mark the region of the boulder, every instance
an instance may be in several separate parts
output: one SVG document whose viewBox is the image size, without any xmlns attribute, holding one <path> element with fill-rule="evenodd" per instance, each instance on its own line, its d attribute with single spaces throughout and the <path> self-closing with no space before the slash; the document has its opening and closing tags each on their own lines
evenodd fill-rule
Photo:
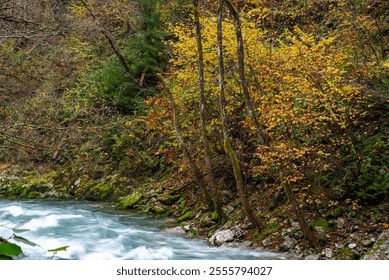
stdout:
<svg viewBox="0 0 389 280">
<path fill-rule="evenodd" d="M 284 241 L 280 246 L 280 251 L 285 252 L 289 251 L 290 250 L 298 243 L 296 239 L 292 238 L 291 239 L 288 235 L 284 240 Z"/>
<path fill-rule="evenodd" d="M 228 229 L 226 230 L 216 231 L 209 240 L 209 241 L 212 245 L 219 246 L 220 246 L 228 242 L 230 242 L 234 240 L 235 236 L 234 232 L 232 230 Z"/>
</svg>

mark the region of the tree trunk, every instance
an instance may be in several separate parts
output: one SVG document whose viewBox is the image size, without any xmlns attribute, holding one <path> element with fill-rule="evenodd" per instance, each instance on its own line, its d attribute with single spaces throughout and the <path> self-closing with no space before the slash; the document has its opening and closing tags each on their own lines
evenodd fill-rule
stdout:
<svg viewBox="0 0 389 280">
<path fill-rule="evenodd" d="M 280 180 L 283 188 L 284 189 L 288 199 L 292 206 L 292 207 L 304 236 L 308 241 L 311 245 L 318 249 L 320 249 L 320 245 L 317 238 L 313 232 L 310 229 L 299 206 L 296 198 L 291 187 L 291 186 L 284 182 L 282 170 L 280 170 L 279 175 Z"/>
<path fill-rule="evenodd" d="M 171 107 L 173 118 L 173 123 L 175 130 L 177 140 L 183 152 L 184 156 L 187 161 L 192 172 L 195 178 L 195 180 L 200 189 L 200 190 L 205 197 L 206 202 L 209 208 L 213 210 L 214 208 L 214 203 L 210 194 L 208 190 L 202 174 L 192 157 L 189 151 L 188 145 L 182 136 L 180 124 L 180 120 L 178 111 L 177 106 L 174 99 L 172 94 L 166 85 L 161 77 L 159 78 L 164 85 L 165 91 Z"/>
<path fill-rule="evenodd" d="M 241 21 L 238 12 L 230 0 L 222 0 L 226 4 L 234 19 L 235 28 L 237 43 L 238 66 L 238 70 L 242 89 L 245 101 L 249 115 L 257 131 L 261 144 L 268 146 L 269 142 L 267 135 L 263 131 L 260 126 L 257 116 L 253 107 L 252 100 L 248 87 L 247 81 L 245 73 L 245 64 L 244 60 L 245 60 L 244 48 L 243 37 L 241 29 Z"/>
<path fill-rule="evenodd" d="M 207 126 L 205 114 L 205 108 L 206 104 L 205 93 L 204 68 L 203 48 L 202 41 L 200 20 L 199 11 L 199 0 L 193 0 L 194 14 L 194 21 L 196 29 L 196 37 L 198 52 L 199 93 L 200 100 L 199 103 L 200 116 L 201 134 L 204 149 L 204 156 L 205 164 L 207 175 L 207 182 L 210 187 L 215 208 L 218 214 L 219 222 L 223 222 L 225 220 L 226 216 L 223 211 L 220 198 L 219 190 L 217 186 L 216 186 L 213 168 L 211 158 L 209 139 L 207 131 Z"/>
<path fill-rule="evenodd" d="M 234 176 L 236 181 L 236 186 L 242 203 L 243 209 L 246 215 L 250 220 L 253 225 L 257 228 L 259 228 L 260 224 L 255 214 L 246 197 L 244 182 L 242 175 L 239 161 L 233 149 L 232 148 L 228 128 L 227 109 L 226 111 L 227 102 L 225 96 L 225 83 L 224 64 L 223 49 L 222 45 L 223 41 L 222 24 L 222 17 L 223 1 L 221 0 L 218 12 L 217 19 L 217 30 L 218 52 L 219 81 L 220 110 L 222 126 L 223 140 L 225 152 L 229 158 L 231 162 L 233 169 Z"/>
</svg>

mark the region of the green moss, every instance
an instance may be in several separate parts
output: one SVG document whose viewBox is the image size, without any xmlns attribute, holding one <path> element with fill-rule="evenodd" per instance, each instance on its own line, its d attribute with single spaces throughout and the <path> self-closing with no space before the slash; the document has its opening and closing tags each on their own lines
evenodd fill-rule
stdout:
<svg viewBox="0 0 389 280">
<path fill-rule="evenodd" d="M 137 190 L 127 197 L 123 199 L 119 202 L 119 206 L 121 209 L 136 208 L 136 205 L 140 202 L 143 197 L 142 193 L 138 190 Z"/>
<path fill-rule="evenodd" d="M 193 236 L 198 236 L 198 232 L 195 228 L 191 226 L 189 229 L 189 233 Z"/>
<path fill-rule="evenodd" d="M 279 230 L 279 225 L 277 222 L 271 221 L 272 222 L 268 222 L 266 228 L 265 228 L 260 232 L 256 232 L 254 235 L 254 240 L 256 241 L 260 241 L 262 240 L 271 234 Z"/>
<path fill-rule="evenodd" d="M 186 199 L 183 197 L 181 197 L 178 201 L 178 202 L 180 209 L 184 209 L 186 205 Z"/>
<path fill-rule="evenodd" d="M 219 216 L 216 210 L 214 212 L 213 210 L 211 217 L 212 221 L 217 222 L 219 221 Z"/>
<path fill-rule="evenodd" d="M 317 228 L 321 228 L 322 229 L 324 233 L 328 231 L 329 226 L 329 222 L 326 219 L 322 218 L 317 220 L 316 220 L 310 223 L 309 227 L 313 229 Z"/>
<path fill-rule="evenodd" d="M 213 223 L 212 223 L 208 220 L 207 219 L 203 219 L 202 221 L 201 219 L 200 226 L 202 228 L 207 228 L 213 225 Z"/>
<path fill-rule="evenodd" d="M 182 222 L 189 220 L 193 217 L 193 212 L 189 210 L 190 211 L 185 212 L 178 220 L 179 223 Z"/>
<path fill-rule="evenodd" d="M 381 247 L 381 246 L 384 242 L 384 240 L 378 240 L 378 241 L 374 243 L 374 245 L 366 254 L 362 256 L 362 260 L 365 256 L 369 256 L 376 253 Z"/>
<path fill-rule="evenodd" d="M 106 183 L 102 182 L 100 183 L 99 183 L 90 189 L 90 193 L 89 195 L 93 200 L 97 200 L 101 201 L 108 200 L 110 196 L 113 192 L 114 191 L 114 187 L 112 183 Z"/>
<path fill-rule="evenodd" d="M 162 204 L 167 205 L 171 205 L 175 203 L 180 200 L 181 196 L 182 195 L 172 195 L 162 194 L 157 196 L 157 200 L 159 200 Z"/>
<path fill-rule="evenodd" d="M 148 210 L 150 211 L 148 212 L 151 212 L 159 216 L 163 216 L 168 214 L 169 213 L 169 209 L 168 208 L 161 205 L 156 205 Z"/>
<path fill-rule="evenodd" d="M 353 260 L 358 259 L 357 255 L 349 248 L 347 247 L 345 247 L 341 249 L 339 253 L 336 257 L 336 259 L 345 260 Z"/>
</svg>

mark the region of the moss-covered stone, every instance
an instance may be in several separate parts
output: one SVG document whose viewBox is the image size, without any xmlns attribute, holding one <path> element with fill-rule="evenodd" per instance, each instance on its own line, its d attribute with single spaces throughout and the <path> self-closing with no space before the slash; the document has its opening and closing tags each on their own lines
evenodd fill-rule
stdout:
<svg viewBox="0 0 389 280">
<path fill-rule="evenodd" d="M 157 200 L 161 202 L 162 204 L 167 205 L 171 205 L 175 203 L 180 200 L 181 196 L 182 195 L 174 195 L 162 194 L 157 196 Z"/>
<path fill-rule="evenodd" d="M 169 214 L 170 213 L 169 208 L 163 205 L 159 202 L 155 202 L 157 203 L 149 203 L 143 207 L 144 211 L 145 209 L 147 213 L 151 213 L 156 215 L 159 216 L 165 216 Z"/>
<path fill-rule="evenodd" d="M 102 182 L 100 183 L 99 183 L 90 189 L 90 191 L 89 195 L 91 199 L 101 201 L 107 201 L 114 191 L 114 187 L 112 183 L 108 183 Z"/>
<path fill-rule="evenodd" d="M 189 233 L 193 236 L 195 237 L 198 236 L 198 232 L 195 228 L 191 226 L 189 229 Z"/>
<path fill-rule="evenodd" d="M 184 209 L 186 205 L 186 199 L 183 197 L 182 197 L 177 201 L 179 202 L 177 202 L 180 208 L 180 209 Z"/>
<path fill-rule="evenodd" d="M 217 222 L 219 221 L 219 216 L 216 210 L 212 212 L 211 217 L 212 221 Z"/>
<path fill-rule="evenodd" d="M 352 251 L 353 250 L 347 247 L 343 247 L 339 252 L 339 253 L 336 257 L 336 259 L 345 260 L 354 260 L 358 259 L 358 256 Z"/>
<path fill-rule="evenodd" d="M 132 193 L 132 194 L 125 198 L 120 201 L 119 206 L 122 209 L 127 209 L 136 208 L 137 204 L 140 202 L 143 197 L 142 193 L 138 190 L 137 190 Z"/>
<path fill-rule="evenodd" d="M 312 222 L 311 222 L 309 226 L 313 229 L 320 233 L 324 233 L 328 232 L 329 224 L 328 220 L 327 220 L 323 218 L 316 220 Z"/>
<path fill-rule="evenodd" d="M 191 210 L 187 211 L 178 219 L 178 221 L 179 223 L 192 219 L 193 215 L 193 211 L 189 211 Z"/>
</svg>

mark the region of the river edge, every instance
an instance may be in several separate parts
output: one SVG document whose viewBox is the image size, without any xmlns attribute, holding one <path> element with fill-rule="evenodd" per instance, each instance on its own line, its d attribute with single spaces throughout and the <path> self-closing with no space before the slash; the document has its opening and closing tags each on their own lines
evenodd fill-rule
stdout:
<svg viewBox="0 0 389 280">
<path fill-rule="evenodd" d="M 115 184 L 98 183 L 91 188 L 82 187 L 82 177 L 67 185 L 59 185 L 54 182 L 45 182 L 47 174 L 38 179 L 34 176 L 21 176 L 13 171 L 8 170 L 0 173 L 0 198 L 9 199 L 24 199 L 47 198 L 69 199 L 108 202 L 112 210 L 123 210 L 128 209 L 160 217 L 172 217 L 178 225 L 165 230 L 169 232 L 184 234 L 190 237 L 205 240 L 212 246 L 233 247 L 278 253 L 286 259 L 311 260 L 340 259 L 389 259 L 389 233 L 385 208 L 374 213 L 377 217 L 373 219 L 372 214 L 362 208 L 350 209 L 337 208 L 331 215 L 314 220 L 310 225 L 315 231 L 322 246 L 319 250 L 311 248 L 305 239 L 296 220 L 289 216 L 287 210 L 279 208 L 277 210 L 285 210 L 279 216 L 264 216 L 267 221 L 264 229 L 260 232 L 254 229 L 247 219 L 241 219 L 242 214 L 239 205 L 227 204 L 224 210 L 229 216 L 229 220 L 223 225 L 218 225 L 213 213 L 209 213 L 203 205 L 192 205 L 188 203 L 189 198 L 177 194 L 183 188 L 156 188 L 156 183 L 152 181 L 127 190 L 120 189 L 121 195 L 113 191 Z M 131 193 L 123 196 L 123 192 Z"/>
</svg>

